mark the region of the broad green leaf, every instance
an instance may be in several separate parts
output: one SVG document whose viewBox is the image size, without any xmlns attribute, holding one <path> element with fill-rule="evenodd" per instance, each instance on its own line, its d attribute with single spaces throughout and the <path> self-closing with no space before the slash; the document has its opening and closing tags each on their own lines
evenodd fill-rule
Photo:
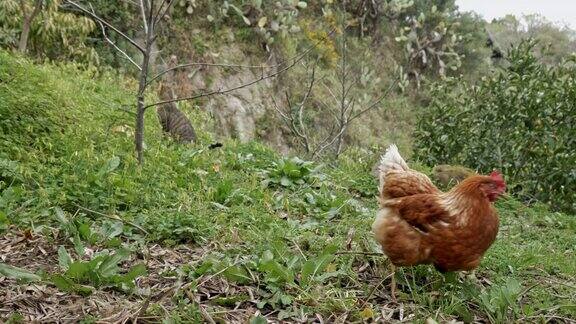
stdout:
<svg viewBox="0 0 576 324">
<path fill-rule="evenodd" d="M 67 218 L 65 215 L 64 211 L 59 207 L 55 207 L 54 209 L 57 220 L 61 223 L 59 224 L 67 224 L 68 222 Z"/>
<path fill-rule="evenodd" d="M 83 256 L 85 252 L 85 247 L 78 233 L 76 233 L 73 238 L 73 243 L 75 251 L 79 256 Z"/>
<path fill-rule="evenodd" d="M 274 259 L 274 255 L 271 250 L 267 250 L 263 253 L 261 261 L 263 262 L 267 262 L 272 260 Z"/>
<path fill-rule="evenodd" d="M 250 283 L 251 279 L 247 271 L 241 266 L 235 265 L 237 266 L 232 266 L 226 269 L 223 273 L 224 277 L 225 277 L 229 280 L 242 284 Z"/>
<path fill-rule="evenodd" d="M 111 223 L 107 223 L 107 225 L 105 228 L 104 236 L 108 239 L 110 239 L 114 238 L 123 233 L 124 227 L 123 223 L 119 221 Z"/>
<path fill-rule="evenodd" d="M 65 246 L 60 246 L 58 250 L 58 258 L 60 267 L 65 270 L 69 270 L 68 269 L 70 265 L 73 261 L 71 257 L 67 251 L 64 247 Z"/>
<path fill-rule="evenodd" d="M 138 277 L 146 274 L 147 272 L 146 268 L 144 264 L 138 264 L 130 269 L 129 273 L 123 274 L 117 274 L 106 278 L 104 284 L 112 285 L 117 288 L 119 288 L 124 291 L 128 291 L 135 286 L 134 280 Z"/>
<path fill-rule="evenodd" d="M 91 236 L 92 232 L 91 231 L 90 225 L 86 224 L 87 223 L 82 223 L 77 227 L 80 237 L 85 240 L 89 240 Z"/>
<path fill-rule="evenodd" d="M 76 261 L 69 264 L 68 269 L 66 272 L 67 276 L 78 281 L 81 281 L 88 277 L 88 273 L 92 270 L 89 262 Z"/>
<path fill-rule="evenodd" d="M 0 224 L 5 224 L 3 225 L 9 224 L 9 220 L 6 214 L 2 211 L 0 211 Z"/>
<path fill-rule="evenodd" d="M 303 284 L 307 285 L 311 280 L 322 273 L 334 258 L 334 254 L 337 250 L 336 246 L 331 245 L 327 247 L 319 257 L 308 259 L 304 264 L 302 268 L 301 276 Z"/>
<path fill-rule="evenodd" d="M 292 271 L 278 263 L 278 262 L 274 260 L 263 262 L 259 265 L 260 270 L 268 274 L 268 279 L 273 281 L 280 282 L 293 283 L 294 279 L 294 275 Z"/>
<path fill-rule="evenodd" d="M 260 315 L 252 318 L 251 318 L 249 323 L 252 324 L 268 324 L 267 319 Z"/>
<path fill-rule="evenodd" d="M 147 270 L 145 265 L 143 264 L 139 264 L 134 266 L 123 276 L 128 280 L 132 281 L 134 280 L 138 277 L 143 276 L 147 274 Z"/>
<path fill-rule="evenodd" d="M 214 265 L 215 264 L 211 261 L 205 261 L 198 267 L 194 270 L 194 274 L 197 278 L 198 277 L 206 273 L 212 269 Z"/>
<path fill-rule="evenodd" d="M 118 250 L 114 255 L 105 257 L 103 261 L 98 268 L 98 272 L 104 277 L 108 277 L 118 273 L 119 267 L 118 269 L 118 264 L 126 259 L 130 256 L 126 250 Z"/>
<path fill-rule="evenodd" d="M 289 186 L 293 185 L 293 183 L 289 178 L 284 176 L 284 177 L 281 178 L 280 183 L 281 185 L 285 187 L 289 187 Z"/>
<path fill-rule="evenodd" d="M 24 269 L 8 265 L 4 263 L 0 263 L 0 274 L 9 278 L 17 279 L 21 280 L 30 281 L 40 281 L 41 277 L 35 274 Z"/>
<path fill-rule="evenodd" d="M 0 233 L 7 229 L 10 222 L 5 213 L 1 211 L 0 212 Z"/>
<path fill-rule="evenodd" d="M 51 282 L 59 289 L 63 291 L 76 293 L 83 296 L 88 296 L 93 293 L 93 288 L 88 286 L 78 284 L 73 281 L 69 278 L 62 275 L 55 275 L 51 277 Z"/>
<path fill-rule="evenodd" d="M 103 170 L 103 173 L 110 173 L 117 169 L 120 164 L 120 158 L 117 156 L 113 156 L 112 158 L 108 160 Z"/>
</svg>

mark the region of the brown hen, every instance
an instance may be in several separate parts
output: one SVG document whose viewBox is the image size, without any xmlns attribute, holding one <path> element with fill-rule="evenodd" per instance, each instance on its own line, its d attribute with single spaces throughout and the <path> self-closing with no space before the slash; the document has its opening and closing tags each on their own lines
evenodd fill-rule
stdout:
<svg viewBox="0 0 576 324">
<path fill-rule="evenodd" d="M 380 190 L 380 209 L 372 226 L 375 237 L 394 266 L 411 266 L 421 264 L 432 264 L 441 272 L 464 270 L 472 270 L 478 266 L 483 255 L 494 241 L 498 231 L 499 218 L 492 203 L 505 192 L 506 185 L 501 175 L 495 171 L 488 176 L 472 175 L 447 192 L 443 192 L 436 188 L 427 176 L 408 167 L 395 145 L 391 145 L 382 158 L 379 170 Z M 395 279 L 392 275 L 392 297 L 395 298 Z"/>
</svg>

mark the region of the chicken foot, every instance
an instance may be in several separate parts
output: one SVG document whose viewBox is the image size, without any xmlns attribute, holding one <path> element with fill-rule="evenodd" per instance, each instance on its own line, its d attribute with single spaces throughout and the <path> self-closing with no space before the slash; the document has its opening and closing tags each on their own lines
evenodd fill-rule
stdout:
<svg viewBox="0 0 576 324">
<path fill-rule="evenodd" d="M 396 280 L 395 278 L 396 268 L 392 263 L 391 267 L 392 271 L 391 278 L 391 297 L 393 302 L 395 303 L 397 302 L 396 297 Z"/>
</svg>

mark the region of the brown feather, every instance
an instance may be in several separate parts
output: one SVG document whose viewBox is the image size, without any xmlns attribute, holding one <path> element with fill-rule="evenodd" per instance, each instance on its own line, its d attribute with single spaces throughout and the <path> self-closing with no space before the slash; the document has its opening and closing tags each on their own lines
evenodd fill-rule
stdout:
<svg viewBox="0 0 576 324">
<path fill-rule="evenodd" d="M 478 266 L 483 255 L 496 238 L 499 222 L 497 214 L 489 199 L 494 193 L 494 179 L 486 176 L 471 176 L 456 186 L 451 191 L 444 193 L 437 189 L 425 175 L 412 170 L 403 171 L 391 170 L 384 175 L 384 185 L 381 191 L 380 201 L 381 209 L 373 225 L 373 231 L 384 252 L 396 266 L 410 266 L 420 264 L 434 264 L 439 271 L 471 270 Z"/>
</svg>

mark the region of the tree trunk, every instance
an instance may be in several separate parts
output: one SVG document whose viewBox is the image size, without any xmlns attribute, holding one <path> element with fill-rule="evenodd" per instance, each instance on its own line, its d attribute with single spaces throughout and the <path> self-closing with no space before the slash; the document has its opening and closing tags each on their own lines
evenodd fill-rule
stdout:
<svg viewBox="0 0 576 324">
<path fill-rule="evenodd" d="M 28 40 L 32 22 L 37 15 L 40 11 L 42 7 L 42 0 L 36 0 L 33 11 L 30 15 L 26 15 L 26 11 L 25 7 L 24 0 L 21 0 L 21 8 L 23 16 L 23 24 L 18 47 L 18 52 L 25 53 L 27 49 Z"/>
<path fill-rule="evenodd" d="M 145 112 L 144 103 L 144 94 L 138 96 L 137 101 L 136 127 L 135 128 L 135 145 L 137 156 L 138 163 L 141 165 L 144 161 L 143 152 L 144 126 L 144 116 Z"/>
<path fill-rule="evenodd" d="M 149 21 L 146 31 L 145 46 L 139 79 L 139 88 L 137 98 L 137 108 L 135 134 L 135 146 L 138 162 L 141 166 L 144 161 L 143 150 L 144 132 L 145 98 L 145 92 L 147 87 L 149 66 L 152 49 L 152 44 L 154 40 L 154 25 L 151 19 L 147 21 Z M 150 18 L 153 16 L 149 15 Z"/>
</svg>

